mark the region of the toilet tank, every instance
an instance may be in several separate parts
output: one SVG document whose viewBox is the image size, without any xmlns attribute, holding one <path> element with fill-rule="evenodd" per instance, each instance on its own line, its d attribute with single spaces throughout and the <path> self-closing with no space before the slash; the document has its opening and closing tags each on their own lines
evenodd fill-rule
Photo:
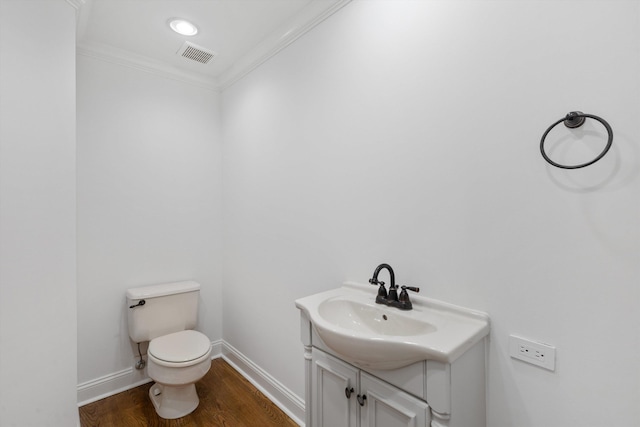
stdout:
<svg viewBox="0 0 640 427">
<path fill-rule="evenodd" d="M 128 289 L 126 293 L 127 298 L 128 328 L 131 339 L 137 343 L 151 340 L 157 337 L 184 330 L 192 329 L 196 327 L 200 284 L 194 281 L 185 281 L 153 285 Z M 137 305 L 144 301 L 144 305 Z"/>
</svg>

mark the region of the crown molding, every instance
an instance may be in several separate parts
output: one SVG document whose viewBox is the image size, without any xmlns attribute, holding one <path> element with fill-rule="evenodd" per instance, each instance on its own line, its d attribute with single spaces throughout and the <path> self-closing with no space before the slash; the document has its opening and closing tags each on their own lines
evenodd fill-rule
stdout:
<svg viewBox="0 0 640 427">
<path fill-rule="evenodd" d="M 76 11 L 80 11 L 80 10 L 83 6 L 85 4 L 85 0 L 65 0 L 68 4 L 72 6 Z"/>
<path fill-rule="evenodd" d="M 347 5 L 352 0 L 335 0 L 331 2 L 324 0 L 314 0 L 291 20 L 269 35 L 259 44 L 242 57 L 234 64 L 219 76 L 219 88 L 223 90 L 229 87 L 272 57 L 329 17 Z"/>
<path fill-rule="evenodd" d="M 154 59 L 110 46 L 96 43 L 82 43 L 77 45 L 76 50 L 77 54 L 145 72 L 186 83 L 210 90 L 219 90 L 219 86 L 215 78 L 194 73 L 187 72 Z"/>
<path fill-rule="evenodd" d="M 111 46 L 90 42 L 78 42 L 77 47 L 77 54 L 132 68 L 153 74 L 195 85 L 207 89 L 220 91 L 228 88 L 326 19 L 348 4 L 352 0 L 313 0 L 297 15 L 277 30 L 273 32 L 221 74 L 218 78 L 207 75 L 185 71 L 160 61 Z M 79 41 L 86 28 L 86 21 L 92 0 L 65 0 L 70 3 L 84 4 L 79 22 Z"/>
</svg>

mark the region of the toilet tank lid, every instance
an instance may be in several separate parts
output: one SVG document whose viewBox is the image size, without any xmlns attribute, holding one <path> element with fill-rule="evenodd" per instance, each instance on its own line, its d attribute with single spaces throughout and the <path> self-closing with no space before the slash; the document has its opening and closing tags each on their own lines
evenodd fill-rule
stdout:
<svg viewBox="0 0 640 427">
<path fill-rule="evenodd" d="M 175 282 L 152 285 L 127 289 L 126 297 L 133 300 L 158 297 L 181 293 L 196 291 L 200 290 L 200 283 L 193 281 L 183 281 L 179 282 Z"/>
</svg>

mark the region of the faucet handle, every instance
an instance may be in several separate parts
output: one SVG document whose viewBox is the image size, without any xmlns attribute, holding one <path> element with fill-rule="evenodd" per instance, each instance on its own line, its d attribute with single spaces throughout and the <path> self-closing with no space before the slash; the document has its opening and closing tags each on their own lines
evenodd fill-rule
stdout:
<svg viewBox="0 0 640 427">
<path fill-rule="evenodd" d="M 400 286 L 402 290 L 398 298 L 398 303 L 397 307 L 403 310 L 412 310 L 412 303 L 410 300 L 407 290 L 410 290 L 414 292 L 419 292 L 419 288 L 415 287 L 405 286 Z"/>
<path fill-rule="evenodd" d="M 385 283 L 385 282 L 377 280 L 378 279 L 374 277 L 374 278 L 369 279 L 369 283 L 373 285 L 379 285 L 378 292 L 376 298 L 376 303 L 380 304 L 384 304 L 385 303 L 388 296 L 386 288 L 384 287 Z"/>
<path fill-rule="evenodd" d="M 385 284 L 385 282 L 383 281 L 379 281 L 376 277 L 369 279 L 369 283 L 373 285 L 377 285 L 384 286 Z"/>
</svg>

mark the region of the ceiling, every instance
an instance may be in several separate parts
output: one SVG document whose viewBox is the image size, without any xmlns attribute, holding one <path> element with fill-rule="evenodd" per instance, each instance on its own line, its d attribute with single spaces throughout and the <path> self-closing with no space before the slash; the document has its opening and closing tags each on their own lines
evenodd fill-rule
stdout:
<svg viewBox="0 0 640 427">
<path fill-rule="evenodd" d="M 81 0 L 78 17 L 78 53 L 171 75 L 196 83 L 215 88 L 223 88 L 230 85 L 349 2 L 348 0 Z M 214 57 L 206 65 L 176 54 L 186 40 L 214 53 Z M 169 28 L 168 20 L 175 17 L 183 18 L 195 23 L 200 31 L 193 37 L 179 35 Z"/>
</svg>

